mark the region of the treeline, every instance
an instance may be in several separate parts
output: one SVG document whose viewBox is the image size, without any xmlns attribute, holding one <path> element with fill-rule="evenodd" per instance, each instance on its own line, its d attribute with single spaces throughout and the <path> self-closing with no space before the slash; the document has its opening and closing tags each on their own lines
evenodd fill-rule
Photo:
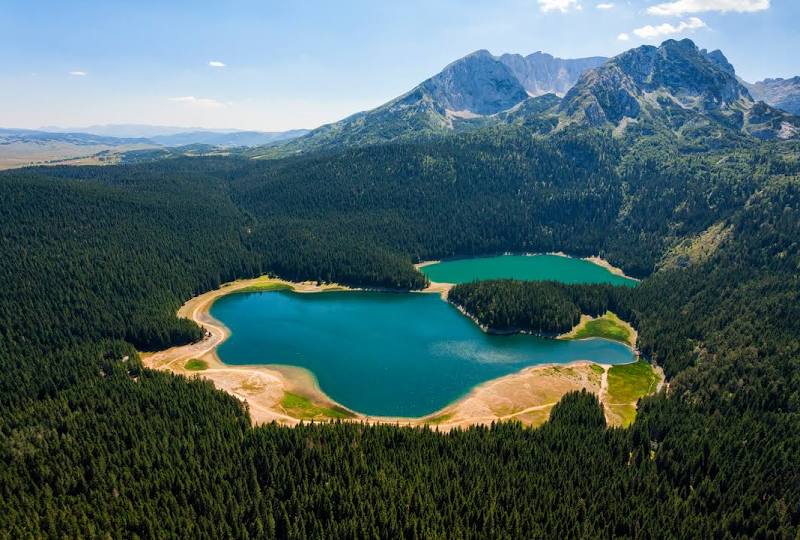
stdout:
<svg viewBox="0 0 800 540">
<path fill-rule="evenodd" d="M 489 280 L 456 285 L 449 291 L 448 300 L 463 309 L 489 329 L 495 331 L 526 331 L 541 335 L 561 334 L 570 330 L 580 321 L 581 313 L 596 317 L 609 310 L 617 311 L 628 304 L 625 300 L 630 292 L 628 287 L 604 285 L 568 285 L 555 282 L 529 282 L 514 280 Z"/>
<path fill-rule="evenodd" d="M 631 430 L 608 429 L 594 395 L 570 394 L 552 411 L 552 420 L 538 431 L 507 423 L 442 434 L 429 430 L 353 424 L 250 428 L 247 415 L 235 398 L 214 390 L 211 384 L 142 369 L 126 345 L 108 342 L 56 353 L 31 366 L 49 370 L 48 362 L 62 365 L 53 386 L 5 408 L 0 427 L 3 466 L 0 470 L 0 535 L 10 538 L 44 537 L 111 537 L 382 538 L 663 537 L 791 537 L 797 522 L 798 466 L 795 425 L 785 415 L 747 416 L 733 424 L 728 417 L 709 418 L 674 400 L 654 399 L 643 404 L 642 419 Z M 10 371 L 11 382 L 18 382 L 25 371 Z"/>
<path fill-rule="evenodd" d="M 175 159 L 125 166 L 30 169 L 0 173 L 0 470 L 0 538 L 79 537 L 397 538 L 648 537 L 795 538 L 800 524 L 800 360 L 800 147 L 783 143 L 682 155 L 669 140 L 618 141 L 605 134 L 568 132 L 536 139 L 521 128 L 264 162 L 221 158 Z M 633 289 L 502 282 L 458 286 L 455 294 L 493 324 L 548 329 L 573 321 L 576 311 L 595 314 L 610 308 L 637 326 L 642 352 L 666 369 L 671 393 L 644 400 L 631 429 L 605 429 L 594 397 L 568 395 L 541 430 L 506 424 L 440 434 L 429 430 L 351 425 L 251 426 L 242 402 L 205 383 L 143 369 L 133 349 L 159 348 L 196 339 L 199 329 L 174 317 L 180 303 L 231 279 L 273 272 L 285 277 L 403 288 L 422 287 L 425 279 L 410 266 L 415 259 L 505 251 L 562 250 L 584 255 L 599 253 L 646 280 Z M 665 251 L 720 222 L 731 230 L 723 242 L 683 268 L 658 268 Z"/>
</svg>

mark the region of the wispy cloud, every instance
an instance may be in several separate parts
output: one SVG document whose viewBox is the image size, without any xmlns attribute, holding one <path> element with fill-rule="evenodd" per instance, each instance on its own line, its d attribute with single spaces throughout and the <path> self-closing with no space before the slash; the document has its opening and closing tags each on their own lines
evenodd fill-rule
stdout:
<svg viewBox="0 0 800 540">
<path fill-rule="evenodd" d="M 173 97 L 168 99 L 171 101 L 208 109 L 213 109 L 226 107 L 228 104 L 209 98 L 203 98 L 192 96 L 183 96 L 181 97 Z"/>
<path fill-rule="evenodd" d="M 212 60 L 208 62 L 208 66 L 215 68 L 222 68 L 226 67 L 226 64 L 220 61 L 214 60 Z"/>
<path fill-rule="evenodd" d="M 77 76 L 82 77 L 87 75 L 87 72 L 83 71 L 75 70 L 77 71 L 71 71 L 70 70 L 69 75 L 73 76 Z"/>
<path fill-rule="evenodd" d="M 648 25 L 633 30 L 634 34 L 643 39 L 650 39 L 670 35 L 678 34 L 687 31 L 693 31 L 698 29 L 707 27 L 706 23 L 697 17 L 690 17 L 689 19 L 680 22 L 676 25 L 665 23 L 656 26 Z"/>
<path fill-rule="evenodd" d="M 770 8 L 770 0 L 676 0 L 657 4 L 648 8 L 647 13 L 652 15 L 667 16 L 678 16 L 691 13 L 712 12 L 737 12 L 741 13 L 762 11 Z"/>
<path fill-rule="evenodd" d="M 574 10 L 578 11 L 582 10 L 582 6 L 578 0 L 538 0 L 539 7 L 542 12 L 559 11 L 565 13 Z"/>
<path fill-rule="evenodd" d="M 630 40 L 630 37 L 628 33 L 623 33 L 625 32 L 618 34 L 617 39 L 621 41 L 626 41 Z"/>
<path fill-rule="evenodd" d="M 603 10 L 609 10 L 614 8 L 614 3 L 599 3 L 594 6 L 598 9 Z"/>
</svg>

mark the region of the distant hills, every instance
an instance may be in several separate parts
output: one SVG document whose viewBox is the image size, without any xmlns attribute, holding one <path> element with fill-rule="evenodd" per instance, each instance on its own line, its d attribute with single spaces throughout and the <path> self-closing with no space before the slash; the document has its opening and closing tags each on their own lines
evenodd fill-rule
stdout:
<svg viewBox="0 0 800 540">
<path fill-rule="evenodd" d="M 174 134 L 153 136 L 148 140 L 163 146 L 173 147 L 200 144 L 223 147 L 245 147 L 266 145 L 295 138 L 307 134 L 310 130 L 299 129 L 281 132 L 236 131 L 232 132 L 202 131 L 183 132 Z"/>
<path fill-rule="evenodd" d="M 184 153 L 196 153 L 200 147 L 209 150 L 270 145 L 306 134 L 309 130 L 294 130 L 283 132 L 233 131 L 204 130 L 182 131 L 177 128 L 140 125 L 111 125 L 79 128 L 87 131 L 75 131 L 54 127 L 47 130 L 0 129 L 0 169 L 37 164 L 98 164 L 119 162 L 126 153 L 160 149 L 164 151 L 147 154 L 154 156 L 172 156 Z M 137 134 L 149 134 L 149 137 L 135 136 Z"/>
<path fill-rule="evenodd" d="M 160 126 L 141 124 L 110 124 L 106 125 L 96 125 L 78 128 L 65 128 L 54 126 L 43 127 L 38 133 L 47 133 L 56 138 L 60 134 L 77 134 L 91 136 L 105 137 L 108 142 L 116 139 L 135 140 L 148 144 L 154 143 L 158 145 L 171 147 L 198 144 L 226 147 L 243 146 L 256 146 L 269 144 L 301 136 L 309 132 L 306 128 L 279 132 L 245 131 L 247 130 L 190 128 L 170 126 Z M 32 130 L 7 130 L 32 133 Z"/>
</svg>

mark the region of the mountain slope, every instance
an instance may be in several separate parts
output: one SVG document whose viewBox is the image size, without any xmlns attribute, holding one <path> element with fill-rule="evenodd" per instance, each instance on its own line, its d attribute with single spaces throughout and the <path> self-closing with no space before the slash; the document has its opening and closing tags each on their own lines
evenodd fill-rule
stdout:
<svg viewBox="0 0 800 540">
<path fill-rule="evenodd" d="M 526 56 L 507 54 L 497 57 L 485 50 L 479 50 L 446 66 L 441 72 L 426 80 L 410 91 L 373 110 L 357 113 L 343 120 L 323 126 L 281 147 L 277 152 L 284 155 L 318 149 L 379 143 L 407 137 L 433 133 L 444 133 L 505 121 L 494 117 L 499 113 L 511 112 L 532 97 L 548 94 L 562 95 L 572 86 L 584 70 L 601 64 L 606 58 L 561 59 L 539 52 Z M 524 124 L 540 122 L 532 119 L 524 120 L 518 114 L 513 116 L 514 123 Z M 531 107 L 541 114 L 541 102 Z M 271 155 L 269 151 L 255 154 Z"/>
<path fill-rule="evenodd" d="M 709 53 L 698 49 L 690 39 L 668 40 L 658 47 L 643 46 L 630 50 L 583 74 L 577 84 L 567 93 L 560 107 L 564 122 L 623 129 L 634 122 L 691 137 L 701 136 L 750 135 L 763 139 L 792 138 L 800 134 L 800 119 L 753 100 L 748 91 L 737 79 L 733 68 L 719 51 Z"/>
<path fill-rule="evenodd" d="M 789 79 L 777 78 L 770 78 L 753 83 L 744 83 L 747 88 L 754 99 L 764 102 L 774 107 L 795 115 L 800 115 L 800 75 Z"/>
<path fill-rule="evenodd" d="M 543 52 L 537 52 L 525 57 L 518 54 L 504 54 L 498 59 L 510 68 L 515 76 L 525 88 L 529 95 L 538 96 L 551 93 L 561 97 L 576 83 L 582 73 L 589 69 L 597 67 L 607 61 L 607 57 L 594 57 L 574 59 L 562 59 Z"/>
</svg>

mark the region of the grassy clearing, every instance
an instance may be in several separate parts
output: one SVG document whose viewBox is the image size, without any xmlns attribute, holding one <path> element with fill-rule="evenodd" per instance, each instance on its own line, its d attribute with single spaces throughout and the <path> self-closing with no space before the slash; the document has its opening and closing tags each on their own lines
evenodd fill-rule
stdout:
<svg viewBox="0 0 800 540">
<path fill-rule="evenodd" d="M 270 280 L 266 280 L 263 282 L 259 282 L 235 291 L 235 292 L 240 293 L 262 292 L 286 290 L 292 290 L 292 286 L 285 283 L 275 282 Z"/>
<path fill-rule="evenodd" d="M 189 359 L 184 366 L 185 369 L 189 371 L 200 371 L 208 369 L 208 365 L 205 360 L 195 359 Z"/>
<path fill-rule="evenodd" d="M 632 333 L 628 325 L 619 319 L 613 312 L 608 312 L 604 315 L 596 319 L 590 320 L 580 327 L 569 337 L 573 339 L 598 338 L 603 338 L 622 342 L 631 345 L 632 337 Z"/>
<path fill-rule="evenodd" d="M 351 418 L 354 416 L 351 412 L 339 407 L 326 407 L 317 405 L 313 403 L 307 398 L 287 391 L 281 401 L 282 408 L 291 416 L 301 419 L 342 419 Z"/>
<path fill-rule="evenodd" d="M 614 366 L 609 369 L 608 382 L 608 393 L 612 402 L 634 402 L 643 396 L 654 392 L 658 384 L 658 376 L 647 361 L 640 360 L 634 363 Z"/>
<path fill-rule="evenodd" d="M 655 392 L 659 382 L 659 377 L 648 362 L 640 360 L 635 363 L 610 367 L 608 376 L 607 402 L 610 404 L 612 411 L 621 417 L 623 426 L 629 425 L 635 417 L 636 411 L 635 403 L 642 397 Z"/>
<path fill-rule="evenodd" d="M 635 404 L 613 404 L 611 405 L 607 405 L 610 410 L 611 416 L 619 419 L 619 426 L 624 427 L 630 426 L 635 421 L 637 410 Z"/>
</svg>

